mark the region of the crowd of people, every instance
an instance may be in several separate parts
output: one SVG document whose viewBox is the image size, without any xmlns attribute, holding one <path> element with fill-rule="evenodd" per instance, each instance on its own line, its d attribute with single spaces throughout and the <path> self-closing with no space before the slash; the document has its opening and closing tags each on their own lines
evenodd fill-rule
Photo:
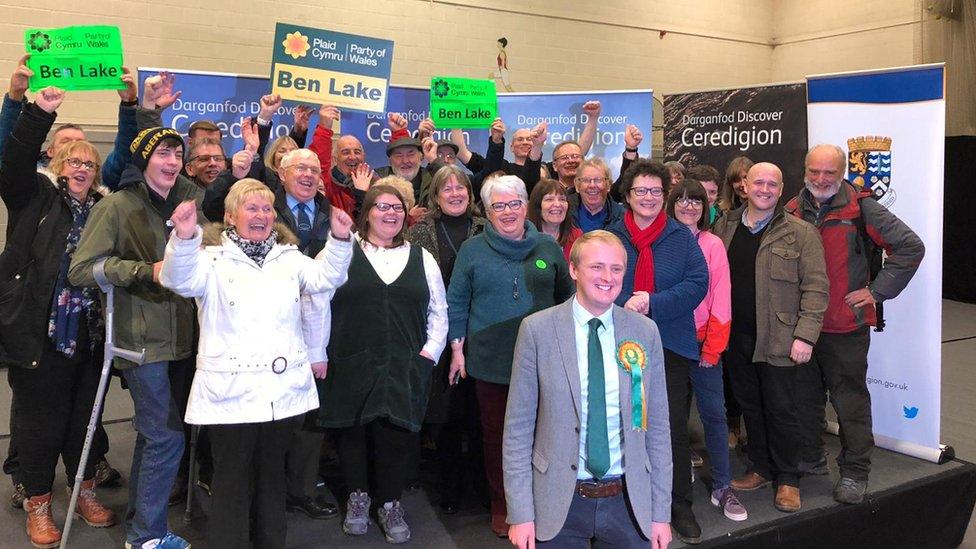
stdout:
<svg viewBox="0 0 976 549">
<path fill-rule="evenodd" d="M 455 513 L 467 490 L 483 487 L 492 532 L 521 548 L 602 542 L 629 547 L 667 547 L 673 533 L 689 545 L 703 539 L 696 513 L 717 512 L 736 522 L 749 516 L 737 493 L 774 485 L 772 504 L 786 514 L 801 509 L 800 479 L 829 472 L 821 434 L 828 395 L 840 422 L 839 478 L 832 494 L 839 503 L 860 504 L 867 490 L 873 444 L 866 374 L 870 327 L 877 323 L 876 304 L 898 297 L 925 255 L 921 239 L 896 216 L 844 179 L 847 154 L 837 145 L 816 145 L 806 156 L 803 190 L 784 200 L 782 170 L 772 163 L 736 157 L 724 170 L 639 158 L 640 128 L 627 126 L 620 173 L 614 178 L 605 159 L 588 155 L 602 105 L 593 100 L 582 106 L 590 118 L 578 141 L 559 142 L 546 162 L 547 125 L 513 130 L 496 118 L 484 156 L 468 149 L 460 130 L 437 142 L 429 118 L 411 131 L 404 116 L 390 112 L 386 166 L 371 168 L 358 135 L 335 135 L 336 106 L 321 105 L 317 126 L 309 129 L 310 107 L 298 107 L 289 136 L 269 138 L 280 96 L 262 96 L 259 116 L 242 121 L 243 150 L 225 151 L 219 126 L 196 120 L 186 136 L 162 125 L 161 113 L 181 95 L 170 73 L 147 78 L 140 100 L 135 79 L 125 70 L 115 146 L 104 162 L 79 125 L 54 125 L 66 92 L 48 87 L 26 98 L 28 70 L 23 59 L 12 76 L 0 116 L 0 196 L 9 212 L 5 248 L 0 259 L 0 352 L 13 393 L 10 451 L 4 468 L 15 484 L 11 502 L 26 511 L 27 534 L 34 547 L 57 547 L 61 537 L 50 508 L 58 458 L 71 479 L 76 473 L 99 378 L 106 324 L 93 268 L 98 267 L 115 287 L 115 343 L 146 354 L 142 364 L 116 358 L 114 366 L 132 399 L 137 436 L 128 481 L 128 507 L 123 516 L 99 502 L 95 488 L 119 483 L 120 475 L 105 459 L 109 442 L 99 422 L 75 513 L 93 528 L 124 524 L 127 548 L 188 548 L 167 526 L 167 506 L 183 501 L 192 468 L 212 500 L 207 537 L 211 547 L 285 547 L 287 509 L 324 519 L 341 515 L 344 534 L 361 537 L 375 521 L 389 543 L 407 543 L 412 535 L 400 496 L 418 484 L 422 459 L 434 465 L 441 512 Z M 705 461 L 690 448 L 689 423 L 692 398 L 702 420 L 713 510 L 693 510 L 694 468 Z M 342 479 L 337 506 L 315 495 L 322 456 L 336 458 Z M 749 469 L 734 477 L 729 451 L 744 445 Z M 191 435 L 197 443 L 197 464 L 187 457 Z"/>
</svg>

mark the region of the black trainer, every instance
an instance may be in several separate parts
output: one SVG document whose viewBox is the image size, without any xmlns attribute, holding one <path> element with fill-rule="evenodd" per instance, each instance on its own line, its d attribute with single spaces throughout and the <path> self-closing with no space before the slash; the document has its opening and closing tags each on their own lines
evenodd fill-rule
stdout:
<svg viewBox="0 0 976 549">
<path fill-rule="evenodd" d="M 691 509 L 688 509 L 672 506 L 672 520 L 671 525 L 679 539 L 684 543 L 690 545 L 696 545 L 701 543 L 702 539 L 702 530 Z"/>
</svg>

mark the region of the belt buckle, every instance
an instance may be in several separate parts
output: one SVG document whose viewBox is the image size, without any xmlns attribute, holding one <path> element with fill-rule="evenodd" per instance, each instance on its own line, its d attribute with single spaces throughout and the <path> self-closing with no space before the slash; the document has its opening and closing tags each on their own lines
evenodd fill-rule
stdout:
<svg viewBox="0 0 976 549">
<path fill-rule="evenodd" d="M 283 373 L 287 368 L 287 360 L 284 356 L 279 356 L 274 359 L 271 364 L 271 368 L 274 373 L 279 375 Z M 281 366 L 279 370 L 277 365 L 281 360 Z"/>
<path fill-rule="evenodd" d="M 587 480 L 583 481 L 578 481 L 577 491 L 581 497 L 590 499 L 587 495 L 586 492 L 596 490 L 598 486 L 598 482 L 594 480 Z"/>
</svg>

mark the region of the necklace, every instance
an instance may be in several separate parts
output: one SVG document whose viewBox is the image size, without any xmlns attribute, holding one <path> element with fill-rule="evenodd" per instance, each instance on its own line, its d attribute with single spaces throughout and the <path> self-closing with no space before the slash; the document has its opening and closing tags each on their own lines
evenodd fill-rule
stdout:
<svg viewBox="0 0 976 549">
<path fill-rule="evenodd" d="M 506 259 L 505 266 L 513 278 L 513 291 L 512 295 L 513 299 L 517 301 L 520 299 L 520 295 L 518 283 L 519 275 L 517 270 L 513 271 L 511 267 L 512 261 Z"/>
</svg>

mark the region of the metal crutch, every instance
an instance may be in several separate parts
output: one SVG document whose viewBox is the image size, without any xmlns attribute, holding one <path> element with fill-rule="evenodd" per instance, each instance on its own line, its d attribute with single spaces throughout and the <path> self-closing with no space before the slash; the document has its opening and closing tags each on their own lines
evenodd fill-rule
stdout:
<svg viewBox="0 0 976 549">
<path fill-rule="evenodd" d="M 93 267 L 93 275 L 100 289 L 106 294 L 104 358 L 98 387 L 74 483 L 60 545 L 60 549 L 66 549 L 75 508 L 90 451 L 97 422 L 102 410 L 103 401 L 108 385 L 113 358 L 117 356 L 139 364 L 143 363 L 145 356 L 145 349 L 139 352 L 118 348 L 114 344 L 113 320 L 114 310 L 114 286 L 105 275 L 104 269 L 106 258 L 102 258 L 97 261 Z"/>
<path fill-rule="evenodd" d="M 196 452 L 200 428 L 200 425 L 191 425 L 190 440 L 190 445 L 188 461 L 187 488 L 186 505 L 183 518 L 184 525 L 192 522 L 193 517 L 192 508 L 192 502 L 195 483 L 196 463 L 195 464 Z"/>
</svg>

